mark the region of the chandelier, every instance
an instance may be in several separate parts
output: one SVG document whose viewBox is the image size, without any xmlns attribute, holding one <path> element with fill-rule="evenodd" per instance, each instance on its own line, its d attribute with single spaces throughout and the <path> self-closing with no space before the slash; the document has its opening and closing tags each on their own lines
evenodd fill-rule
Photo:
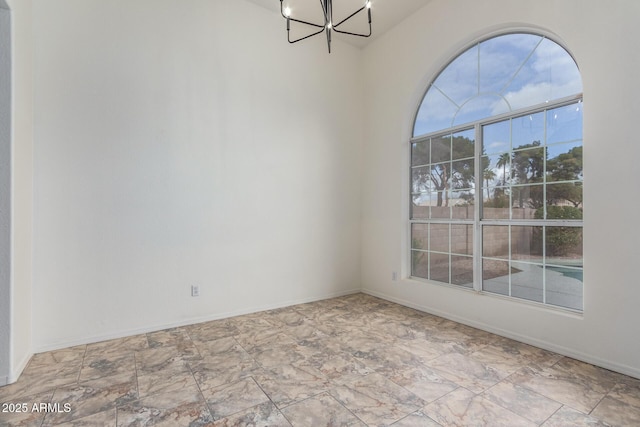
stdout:
<svg viewBox="0 0 640 427">
<path fill-rule="evenodd" d="M 333 23 L 332 0 L 319 0 L 322 7 L 324 20 L 323 24 L 314 23 L 297 19 L 291 17 L 291 8 L 283 6 L 283 0 L 280 0 L 281 6 L 281 13 L 287 22 L 287 37 L 289 43 L 295 43 L 325 32 L 327 40 L 328 52 L 331 53 L 331 36 L 333 32 L 361 37 L 367 37 L 371 36 L 371 5 L 370 0 L 365 0 L 364 5 L 348 16 L 337 23 Z M 367 10 L 369 31 L 368 34 L 363 34 L 340 30 L 339 27 L 346 22 L 365 10 Z M 312 33 L 293 40 L 290 37 L 290 32 L 291 22 L 295 22 L 319 29 Z"/>
</svg>

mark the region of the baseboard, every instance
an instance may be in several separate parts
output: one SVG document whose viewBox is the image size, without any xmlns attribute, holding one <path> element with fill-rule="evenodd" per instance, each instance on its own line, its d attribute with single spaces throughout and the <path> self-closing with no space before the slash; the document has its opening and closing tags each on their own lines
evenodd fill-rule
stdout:
<svg viewBox="0 0 640 427">
<path fill-rule="evenodd" d="M 614 362 L 568 348 L 557 344 L 523 335 L 507 330 L 493 327 L 489 325 L 470 319 L 458 316 L 427 306 L 367 289 L 362 289 L 361 292 L 376 297 L 450 320 L 524 343 L 588 363 L 613 371 L 636 378 L 640 379 L 640 370 L 636 368 Z"/>
<path fill-rule="evenodd" d="M 35 353 L 47 352 L 75 346 L 95 343 L 109 340 L 116 339 L 173 328 L 180 327 L 243 315 L 281 308 L 349 295 L 362 292 L 362 288 L 355 288 L 349 290 L 296 300 L 291 300 L 269 305 L 251 307 L 245 309 L 227 312 L 219 313 L 213 315 L 190 318 L 182 321 L 151 325 L 147 327 L 119 331 L 112 334 L 99 335 L 73 340 L 66 341 L 35 347 Z"/>
<path fill-rule="evenodd" d="M 8 384 L 10 384 L 17 381 L 20 376 L 30 361 L 32 356 L 33 356 L 33 353 L 27 353 L 23 358 L 17 365 L 15 369 L 12 370 L 11 375 L 8 379 Z"/>
<path fill-rule="evenodd" d="M 12 369 L 8 376 L 0 376 L 0 387 L 8 385 L 16 382 L 28 364 L 30 360 L 33 355 L 32 353 L 27 353 L 17 365 L 16 367 Z"/>
</svg>

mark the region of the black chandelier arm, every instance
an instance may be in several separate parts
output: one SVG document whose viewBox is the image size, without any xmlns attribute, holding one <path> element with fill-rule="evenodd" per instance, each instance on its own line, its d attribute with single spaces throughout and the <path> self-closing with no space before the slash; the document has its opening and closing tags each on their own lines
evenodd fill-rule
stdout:
<svg viewBox="0 0 640 427">
<path fill-rule="evenodd" d="M 287 34 L 288 42 L 292 44 L 306 39 L 316 35 L 320 34 L 325 30 L 324 27 L 321 27 L 323 28 L 316 32 L 300 38 L 293 40 L 291 40 L 289 36 L 290 34 L 289 30 L 287 30 Z M 316 26 L 318 25 L 313 25 Z"/>
<path fill-rule="evenodd" d="M 367 34 L 361 34 L 344 31 L 339 30 L 334 27 L 333 30 L 334 31 L 338 33 L 350 35 L 355 36 L 362 37 L 366 38 L 371 36 L 372 32 L 371 30 L 371 26 L 369 26 L 369 33 Z"/>
<path fill-rule="evenodd" d="M 325 25 L 323 25 L 312 23 L 306 21 L 300 20 L 294 18 L 288 17 L 287 19 L 293 22 L 295 22 L 311 26 L 319 28 L 325 28 Z"/>
<path fill-rule="evenodd" d="M 371 15 L 370 8 L 367 8 L 367 7 L 366 3 L 364 6 L 357 10 L 347 17 L 338 23 L 333 25 L 334 28 L 339 26 L 353 17 L 359 13 L 366 9 L 368 10 L 368 20 L 370 28 L 371 26 Z M 348 33 L 346 34 L 350 34 L 352 33 Z"/>
</svg>

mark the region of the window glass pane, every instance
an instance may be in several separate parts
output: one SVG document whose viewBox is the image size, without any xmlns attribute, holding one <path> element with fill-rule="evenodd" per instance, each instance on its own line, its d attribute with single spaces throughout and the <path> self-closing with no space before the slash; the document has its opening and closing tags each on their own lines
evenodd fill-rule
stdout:
<svg viewBox="0 0 640 427">
<path fill-rule="evenodd" d="M 428 278 L 428 253 L 419 251 L 411 250 L 412 262 L 412 271 L 411 275 L 415 277 Z"/>
<path fill-rule="evenodd" d="M 543 259 L 543 226 L 511 226 L 511 256 L 513 260 L 524 260 L 542 263 Z"/>
<path fill-rule="evenodd" d="M 513 184 L 524 184 L 536 182 L 542 182 L 544 178 L 544 160 L 545 152 L 543 147 L 538 147 L 541 143 L 534 143 L 532 144 L 520 145 L 513 154 L 511 167 L 512 167 Z"/>
<path fill-rule="evenodd" d="M 433 205 L 431 208 L 431 218 L 436 219 L 447 219 L 451 217 L 451 209 L 450 207 L 446 207 L 438 206 Z"/>
<path fill-rule="evenodd" d="M 515 297 L 538 302 L 543 302 L 543 277 L 544 271 L 542 266 L 539 265 L 513 262 L 511 270 L 511 295 Z"/>
<path fill-rule="evenodd" d="M 580 268 L 575 268 L 556 266 L 546 266 L 545 273 L 546 303 L 562 307 L 578 310 L 583 310 L 583 270 Z"/>
<path fill-rule="evenodd" d="M 481 92 L 493 92 L 500 93 L 513 77 L 515 73 L 527 57 L 539 43 L 541 37 L 530 34 L 508 34 L 510 35 L 497 37 L 487 40 L 480 44 L 480 88 Z"/>
<path fill-rule="evenodd" d="M 435 224 L 431 223 L 430 226 L 430 251 L 449 252 L 449 224 Z"/>
<path fill-rule="evenodd" d="M 411 161 L 412 166 L 426 165 L 430 163 L 430 145 L 429 141 L 425 141 L 421 142 L 412 144 Z"/>
<path fill-rule="evenodd" d="M 411 229 L 411 249 L 419 249 L 428 250 L 428 224 L 412 224 Z"/>
<path fill-rule="evenodd" d="M 567 142 L 582 139 L 583 120 L 582 109 L 582 102 L 547 111 L 547 144 L 551 144 L 559 142 Z"/>
<path fill-rule="evenodd" d="M 451 100 L 445 97 L 437 88 L 433 87 L 428 90 L 422 103 L 417 115 L 413 135 L 415 136 L 424 135 L 433 132 L 451 127 L 454 116 L 458 110 L 458 106 L 454 104 Z"/>
<path fill-rule="evenodd" d="M 510 110 L 509 104 L 500 96 L 495 94 L 484 94 L 472 98 L 461 106 L 453 121 L 453 126 L 460 125 L 477 121 L 497 115 L 508 113 Z"/>
<path fill-rule="evenodd" d="M 451 135 L 431 139 L 431 163 L 447 162 L 451 160 Z"/>
<path fill-rule="evenodd" d="M 510 140 L 510 120 L 500 122 L 483 126 L 483 140 L 483 154 L 491 154 L 509 151 L 511 147 Z"/>
<path fill-rule="evenodd" d="M 475 215 L 475 211 L 473 203 L 475 191 L 472 189 L 466 189 L 468 190 L 452 191 L 452 197 L 450 201 L 452 208 L 452 218 L 457 219 L 474 219 Z"/>
<path fill-rule="evenodd" d="M 478 46 L 475 45 L 460 55 L 445 68 L 438 76 L 434 83 L 443 93 L 460 107 L 467 100 L 471 98 L 478 93 Z"/>
<path fill-rule="evenodd" d="M 464 224 L 451 224 L 451 252 L 456 254 L 473 255 L 473 226 Z"/>
<path fill-rule="evenodd" d="M 509 295 L 509 262 L 490 259 L 483 259 L 483 272 L 482 289 L 485 291 L 505 295 Z"/>
<path fill-rule="evenodd" d="M 482 178 L 482 183 L 483 187 L 492 187 L 506 184 L 507 180 L 508 167 L 510 162 L 510 157 L 508 153 L 504 153 L 502 157 L 500 155 L 484 156 L 481 159 L 481 165 L 483 169 Z M 507 163 L 503 163 L 503 157 L 505 162 Z"/>
<path fill-rule="evenodd" d="M 544 112 L 539 112 L 541 113 L 532 114 L 512 119 L 512 145 L 515 147 L 536 143 L 544 143 L 544 134 L 545 130 L 544 121 L 545 119 Z"/>
<path fill-rule="evenodd" d="M 449 255 L 446 254 L 430 253 L 430 279 L 433 280 L 442 282 L 449 283 Z"/>
<path fill-rule="evenodd" d="M 536 214 L 536 210 L 542 208 L 544 204 L 543 193 L 544 189 L 543 185 L 528 185 L 524 186 L 511 187 L 512 219 L 516 220 L 529 219 L 534 219 Z"/>
<path fill-rule="evenodd" d="M 583 199 L 583 187 L 581 182 L 576 183 L 564 183 L 547 185 L 547 200 L 546 211 L 547 219 L 583 220 L 583 209 L 582 205 Z"/>
<path fill-rule="evenodd" d="M 475 154 L 475 129 L 470 129 L 465 131 L 459 132 L 453 135 L 452 142 L 452 159 L 455 160 L 465 158 L 474 158 Z"/>
<path fill-rule="evenodd" d="M 582 227 L 561 227 L 547 226 L 545 229 L 545 242 L 546 264 L 550 265 L 579 267 L 583 267 L 583 231 Z"/>
<path fill-rule="evenodd" d="M 582 92 L 582 84 L 579 72 L 575 63 L 568 53 L 561 47 L 549 39 L 541 39 L 540 44 L 536 47 L 531 56 L 524 64 L 503 94 L 514 110 L 547 102 Z"/>
<path fill-rule="evenodd" d="M 412 194 L 411 219 L 424 219 L 429 218 L 429 207 L 430 197 L 428 193 L 417 194 Z"/>
<path fill-rule="evenodd" d="M 509 226 L 482 226 L 482 236 L 483 256 L 488 257 L 509 259 Z"/>
<path fill-rule="evenodd" d="M 564 48 L 552 41 L 545 38 L 535 50 L 530 62 L 534 68 L 535 75 L 529 77 L 531 82 L 539 87 L 546 87 L 548 92 L 545 101 L 558 99 L 578 93 L 582 92 L 582 83 L 579 71 L 574 61 Z"/>
<path fill-rule="evenodd" d="M 451 197 L 449 190 L 451 163 L 442 163 L 441 164 L 432 166 L 430 177 L 432 185 L 431 198 L 431 218 L 451 218 L 451 212 L 449 208 L 449 200 Z"/>
<path fill-rule="evenodd" d="M 509 219 L 510 211 L 510 190 L 506 187 L 492 187 L 483 189 L 483 196 L 482 215 L 483 219 Z"/>
<path fill-rule="evenodd" d="M 453 189 L 465 189 L 474 187 L 475 180 L 475 176 L 474 159 L 467 159 L 452 162 L 451 166 L 452 170 L 452 177 L 451 175 Z"/>
<path fill-rule="evenodd" d="M 582 140 L 566 144 L 555 144 L 547 147 L 547 156 L 546 177 L 547 181 L 567 181 L 582 180 L 583 175 L 582 146 Z"/>
<path fill-rule="evenodd" d="M 451 283 L 453 284 L 460 285 L 465 287 L 472 288 L 473 286 L 473 257 L 453 256 L 451 258 Z"/>
<path fill-rule="evenodd" d="M 432 182 L 431 183 L 430 167 L 426 166 L 427 167 L 422 167 L 412 168 L 412 193 L 417 193 L 428 192 L 431 190 Z"/>
</svg>

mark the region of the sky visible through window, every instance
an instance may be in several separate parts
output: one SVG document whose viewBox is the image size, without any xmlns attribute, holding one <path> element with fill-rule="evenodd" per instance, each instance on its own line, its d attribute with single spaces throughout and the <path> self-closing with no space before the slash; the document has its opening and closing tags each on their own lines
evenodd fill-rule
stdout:
<svg viewBox="0 0 640 427">
<path fill-rule="evenodd" d="M 557 99 L 582 92 L 582 84 L 579 71 L 571 56 L 561 46 L 543 36 L 528 34 L 508 34 L 493 38 L 477 44 L 460 55 L 443 70 L 429 88 L 418 111 L 414 128 L 414 137 L 430 133 Z"/>
</svg>

